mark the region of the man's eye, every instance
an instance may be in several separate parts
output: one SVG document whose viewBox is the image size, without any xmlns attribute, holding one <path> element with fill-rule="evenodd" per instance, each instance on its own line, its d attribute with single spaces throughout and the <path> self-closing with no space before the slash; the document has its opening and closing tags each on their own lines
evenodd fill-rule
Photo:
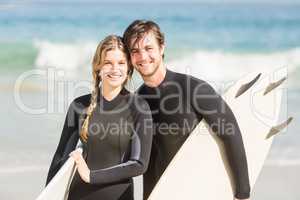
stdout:
<svg viewBox="0 0 300 200">
<path fill-rule="evenodd" d="M 154 48 L 150 47 L 148 47 L 146 48 L 147 52 L 148 50 L 152 50 Z"/>
</svg>

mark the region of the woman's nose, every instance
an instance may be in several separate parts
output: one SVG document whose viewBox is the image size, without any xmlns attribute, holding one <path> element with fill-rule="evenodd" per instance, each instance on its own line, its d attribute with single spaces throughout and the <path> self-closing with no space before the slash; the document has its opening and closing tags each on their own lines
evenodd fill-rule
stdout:
<svg viewBox="0 0 300 200">
<path fill-rule="evenodd" d="M 120 67 L 118 63 L 115 63 L 111 65 L 111 70 L 113 71 L 119 69 Z"/>
</svg>

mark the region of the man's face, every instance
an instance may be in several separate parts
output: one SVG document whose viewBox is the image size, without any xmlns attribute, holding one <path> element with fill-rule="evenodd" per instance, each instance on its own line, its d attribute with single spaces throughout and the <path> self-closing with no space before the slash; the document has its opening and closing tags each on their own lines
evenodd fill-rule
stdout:
<svg viewBox="0 0 300 200">
<path fill-rule="evenodd" d="M 161 64 L 162 62 L 162 58 L 164 51 L 164 45 L 159 45 L 157 40 L 154 35 L 150 32 L 151 33 L 145 33 L 143 37 L 136 42 L 135 43 L 135 38 L 132 39 L 131 44 L 130 57 L 131 55 L 131 61 L 136 70 L 144 77 L 148 77 L 153 75 L 157 70 Z"/>
</svg>

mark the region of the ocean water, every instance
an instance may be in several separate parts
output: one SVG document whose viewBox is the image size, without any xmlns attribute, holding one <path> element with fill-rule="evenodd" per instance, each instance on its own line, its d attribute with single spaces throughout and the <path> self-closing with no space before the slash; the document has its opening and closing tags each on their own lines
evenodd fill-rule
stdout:
<svg viewBox="0 0 300 200">
<path fill-rule="evenodd" d="M 58 141 L 67 106 L 74 96 L 87 92 L 90 83 L 91 59 L 99 41 L 109 34 L 122 35 L 126 27 L 135 19 L 151 19 L 159 24 L 166 37 L 166 66 L 176 71 L 191 73 L 197 77 L 218 83 L 231 82 L 253 71 L 287 69 L 288 73 L 287 93 L 285 97 L 287 108 L 282 119 L 293 115 L 294 121 L 284 133 L 276 137 L 266 164 L 270 167 L 295 167 L 299 169 L 300 163 L 299 133 L 300 129 L 296 122 L 300 115 L 299 101 L 300 91 L 300 5 L 244 4 L 202 4 L 138 3 L 132 4 L 118 3 L 33 3 L 29 0 L 16 3 L 0 3 L 0 100 L 2 113 L 1 117 L 0 164 L 0 199 L 19 199 L 12 189 L 19 177 L 23 177 L 25 182 L 31 179 L 35 189 L 18 188 L 25 199 L 32 199 L 42 188 L 48 167 Z M 38 113 L 31 113 L 23 107 L 39 109 L 46 108 Z M 268 192 L 256 198 L 270 197 L 275 199 L 281 195 L 267 196 L 271 194 Z M 17 81 L 25 77 L 20 89 L 16 88 Z M 25 75 L 34 70 L 39 73 L 32 76 Z M 299 193 L 295 194 L 288 199 L 297 199 Z M 136 76 L 134 83 L 139 85 L 140 79 Z M 24 105 L 22 106 L 18 100 L 18 93 Z M 51 83 L 47 81 L 55 76 L 55 81 Z M 277 191 L 283 194 L 287 191 Z M 35 176 L 30 178 L 29 173 Z M 70 90 L 74 86 L 76 90 Z"/>
</svg>

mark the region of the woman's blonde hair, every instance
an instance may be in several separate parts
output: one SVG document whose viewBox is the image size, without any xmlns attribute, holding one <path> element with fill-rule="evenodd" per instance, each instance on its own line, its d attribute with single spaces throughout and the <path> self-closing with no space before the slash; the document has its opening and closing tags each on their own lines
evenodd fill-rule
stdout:
<svg viewBox="0 0 300 200">
<path fill-rule="evenodd" d="M 123 87 L 131 76 L 133 72 L 133 68 L 129 61 L 130 61 L 129 54 L 123 42 L 121 37 L 114 35 L 109 35 L 101 41 L 97 47 L 96 51 L 93 58 L 92 65 L 93 86 L 91 96 L 90 104 L 88 108 L 87 109 L 87 115 L 85 119 L 81 128 L 80 134 L 80 138 L 85 142 L 87 142 L 88 136 L 88 131 L 89 121 L 93 112 L 96 107 L 99 93 L 99 85 L 101 81 L 99 74 L 99 67 L 103 64 L 103 60 L 107 52 L 113 50 L 118 49 L 122 51 L 126 56 L 128 68 L 127 78 L 125 82 L 123 83 Z"/>
</svg>

